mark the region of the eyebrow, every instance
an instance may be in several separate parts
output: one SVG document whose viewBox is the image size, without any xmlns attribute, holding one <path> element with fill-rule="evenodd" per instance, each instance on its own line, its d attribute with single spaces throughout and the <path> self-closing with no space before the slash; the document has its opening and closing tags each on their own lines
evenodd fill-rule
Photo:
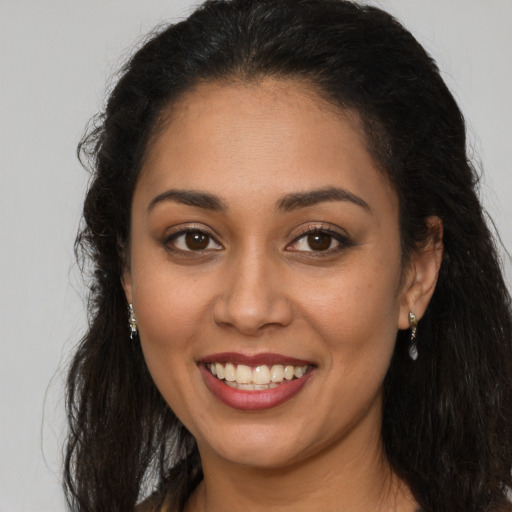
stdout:
<svg viewBox="0 0 512 512">
<path fill-rule="evenodd" d="M 171 189 L 159 195 L 152 199 L 148 206 L 148 211 L 150 211 L 159 204 L 170 201 L 201 208 L 212 211 L 223 212 L 227 210 L 226 204 L 218 197 L 209 193 L 192 190 L 183 190 Z"/>
<path fill-rule="evenodd" d="M 336 187 L 327 187 L 319 189 L 304 192 L 300 192 L 288 194 L 278 201 L 277 206 L 278 210 L 285 212 L 289 212 L 297 209 L 309 207 L 323 202 L 334 201 L 350 202 L 361 207 L 369 212 L 373 212 L 369 204 L 360 197 L 344 189 Z"/>
<path fill-rule="evenodd" d="M 368 203 L 358 196 L 344 189 L 336 187 L 328 187 L 319 189 L 302 192 L 290 193 L 281 198 L 277 203 L 277 209 L 282 212 L 288 212 L 303 208 L 309 207 L 324 202 L 334 201 L 349 202 L 361 207 L 369 212 L 372 211 Z M 188 190 L 170 189 L 152 199 L 148 206 L 148 211 L 152 210 L 159 204 L 170 201 L 217 212 L 226 212 L 228 208 L 224 201 L 219 197 L 209 193 L 193 190 Z"/>
</svg>

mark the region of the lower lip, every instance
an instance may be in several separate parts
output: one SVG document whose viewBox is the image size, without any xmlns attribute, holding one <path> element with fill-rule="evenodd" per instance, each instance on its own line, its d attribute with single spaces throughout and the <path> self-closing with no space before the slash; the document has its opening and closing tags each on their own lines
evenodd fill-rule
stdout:
<svg viewBox="0 0 512 512">
<path fill-rule="evenodd" d="M 222 381 L 213 376 L 207 368 L 201 363 L 199 367 L 208 388 L 220 401 L 232 408 L 247 411 L 258 411 L 273 408 L 287 401 L 297 394 L 311 377 L 313 371 L 308 371 L 303 377 L 289 381 L 285 381 L 276 387 L 265 390 L 260 390 L 250 391 L 231 388 Z"/>
</svg>

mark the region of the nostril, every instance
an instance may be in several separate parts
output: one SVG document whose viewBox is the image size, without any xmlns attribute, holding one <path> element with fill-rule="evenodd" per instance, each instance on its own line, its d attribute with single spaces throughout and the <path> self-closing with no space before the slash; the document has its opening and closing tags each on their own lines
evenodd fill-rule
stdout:
<svg viewBox="0 0 512 512">
<path fill-rule="evenodd" d="M 240 297 L 231 297 L 227 298 L 218 298 L 213 307 L 213 321 L 219 326 L 224 328 L 229 327 L 236 329 L 241 333 L 250 336 L 259 335 L 272 329 L 288 325 L 291 321 L 291 309 L 285 301 L 276 297 L 269 297 L 264 300 L 256 298 L 242 300 Z"/>
</svg>

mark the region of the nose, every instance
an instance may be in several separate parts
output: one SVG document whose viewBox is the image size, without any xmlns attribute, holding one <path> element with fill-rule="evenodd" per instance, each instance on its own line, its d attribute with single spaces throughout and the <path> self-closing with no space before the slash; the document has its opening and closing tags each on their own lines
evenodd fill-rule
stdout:
<svg viewBox="0 0 512 512">
<path fill-rule="evenodd" d="M 226 269 L 220 294 L 218 295 L 213 307 L 213 317 L 216 324 L 220 326 L 232 328 L 247 336 L 259 336 L 270 328 L 283 327 L 289 324 L 292 320 L 292 306 L 283 291 L 285 286 L 276 263 L 261 254 L 254 253 L 236 259 Z"/>
</svg>

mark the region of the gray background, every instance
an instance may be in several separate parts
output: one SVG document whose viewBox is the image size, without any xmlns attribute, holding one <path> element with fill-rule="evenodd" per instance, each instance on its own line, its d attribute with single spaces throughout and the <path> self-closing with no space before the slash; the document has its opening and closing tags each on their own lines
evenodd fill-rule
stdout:
<svg viewBox="0 0 512 512">
<path fill-rule="evenodd" d="M 138 39 L 158 22 L 187 15 L 193 2 L 172 0 L 0 0 L 0 241 L 0 512 L 37 511 L 64 511 L 60 487 L 61 444 L 65 435 L 62 386 L 68 359 L 85 326 L 83 290 L 72 252 L 87 176 L 76 161 L 75 148 L 87 120 L 101 107 L 108 81 Z M 482 191 L 483 202 L 495 220 L 506 248 L 512 250 L 512 177 L 509 154 L 512 147 L 512 0 L 381 0 L 380 5 L 402 19 L 438 61 L 446 81 L 455 94 L 467 118 L 471 145 L 477 165 L 485 169 Z M 505 263 L 510 283 L 511 261 Z"/>
</svg>

